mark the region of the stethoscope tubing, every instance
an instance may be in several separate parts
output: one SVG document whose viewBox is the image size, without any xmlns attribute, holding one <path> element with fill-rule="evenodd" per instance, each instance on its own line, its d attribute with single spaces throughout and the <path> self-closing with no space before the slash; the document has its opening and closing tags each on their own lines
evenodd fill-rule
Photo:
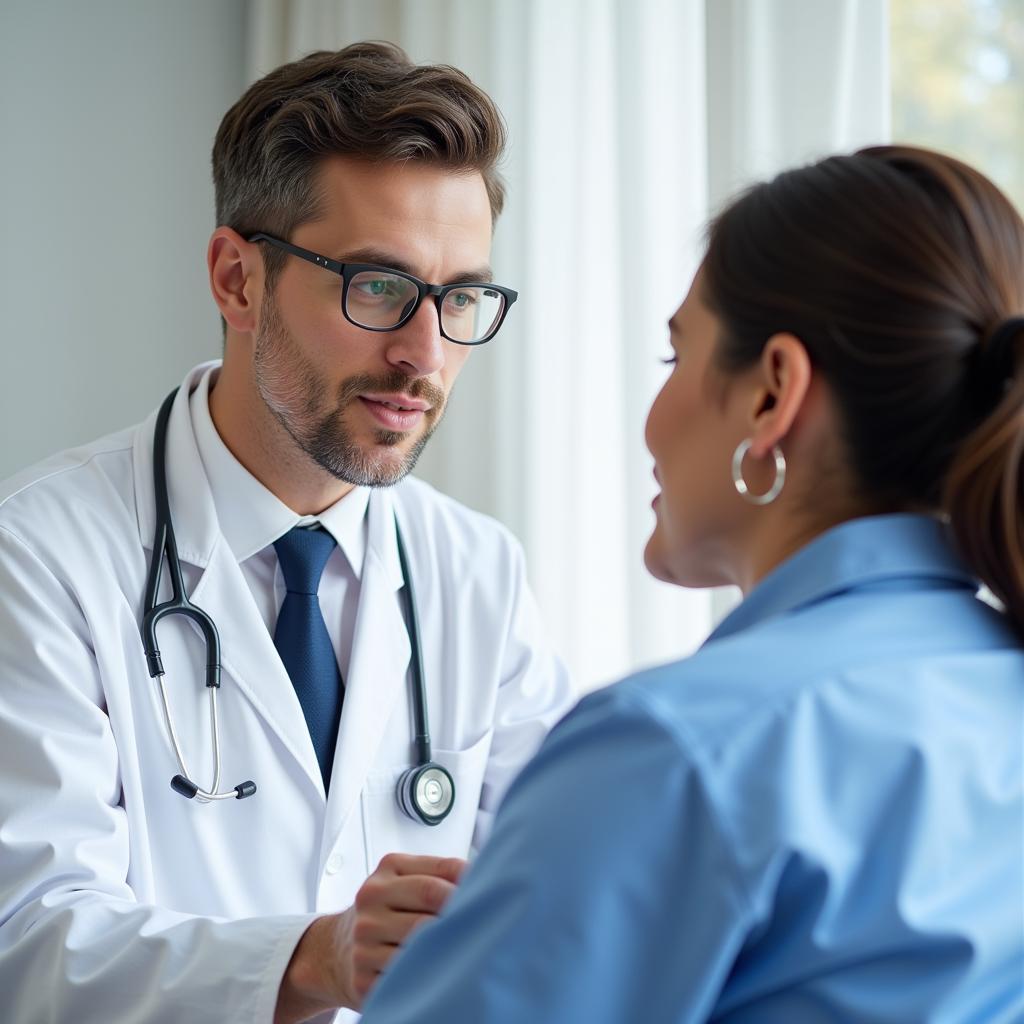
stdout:
<svg viewBox="0 0 1024 1024">
<path fill-rule="evenodd" d="M 162 661 L 155 628 L 164 617 L 177 614 L 191 618 L 202 631 L 207 655 L 206 686 L 220 687 L 220 638 L 215 624 L 208 614 L 190 602 L 186 596 L 170 510 L 165 462 L 167 425 L 177 388 L 165 398 L 158 414 L 154 434 L 154 488 L 156 508 L 156 523 L 154 545 L 147 580 L 142 631 L 145 650 L 151 677 L 163 676 Z M 172 589 L 172 598 L 162 603 L 157 603 L 165 558 Z"/>
<path fill-rule="evenodd" d="M 396 519 L 395 526 L 395 534 L 399 560 L 407 597 L 407 604 L 413 673 L 413 685 L 411 689 L 414 713 L 416 758 L 419 765 L 425 765 L 432 761 L 431 743 L 422 667 L 422 653 L 417 609 L 411 574 L 401 532 Z"/>
</svg>

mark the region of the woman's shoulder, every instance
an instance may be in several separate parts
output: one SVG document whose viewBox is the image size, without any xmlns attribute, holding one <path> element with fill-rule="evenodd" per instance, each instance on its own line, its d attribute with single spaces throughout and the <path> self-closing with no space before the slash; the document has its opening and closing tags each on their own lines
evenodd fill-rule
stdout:
<svg viewBox="0 0 1024 1024">
<path fill-rule="evenodd" d="M 726 848 L 743 853 L 738 870 L 753 906 L 780 856 L 804 858 L 837 879 L 847 872 L 851 841 L 868 864 L 873 851 L 889 850 L 895 864 L 910 827 L 916 837 L 953 844 L 958 820 L 1020 826 L 1020 780 L 1024 775 L 1019 728 L 1024 716 L 1024 655 L 992 609 L 971 597 L 948 608 L 931 598 L 913 613 L 885 601 L 835 600 L 830 608 L 809 608 L 713 642 L 688 659 L 640 672 L 590 697 L 592 718 L 603 722 L 606 741 L 617 734 L 616 724 L 648 720 L 652 736 L 672 739 L 657 746 L 662 772 L 683 771 L 697 783 Z"/>
<path fill-rule="evenodd" d="M 938 590 L 917 592 L 869 590 L 837 596 L 763 621 L 740 632 L 714 639 L 689 658 L 641 671 L 600 692 L 605 702 L 643 707 L 679 736 L 689 749 L 717 759 L 731 749 L 784 742 L 784 736 L 802 727 L 835 728 L 847 739 L 902 729 L 908 743 L 916 743 L 922 730 L 932 736 L 943 722 L 934 715 L 935 707 L 964 708 L 976 705 L 980 717 L 999 717 L 1018 709 L 1024 696 L 1024 654 L 1003 615 L 967 591 Z"/>
</svg>

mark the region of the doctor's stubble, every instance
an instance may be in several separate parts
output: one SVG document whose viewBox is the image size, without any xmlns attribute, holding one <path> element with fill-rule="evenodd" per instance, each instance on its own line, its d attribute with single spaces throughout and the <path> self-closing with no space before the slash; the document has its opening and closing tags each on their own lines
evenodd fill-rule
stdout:
<svg viewBox="0 0 1024 1024">
<path fill-rule="evenodd" d="M 359 374 L 343 379 L 331 403 L 327 382 L 299 348 L 283 323 L 272 288 L 266 294 L 261 322 L 255 338 L 253 371 L 257 391 L 281 427 L 310 459 L 337 479 L 359 486 L 384 487 L 396 484 L 413 469 L 425 445 L 441 421 L 447 400 L 443 390 L 424 378 L 411 378 L 399 371 L 381 375 Z M 364 392 L 398 392 L 428 401 L 431 407 L 425 414 L 426 427 L 397 466 L 361 446 L 345 423 L 346 410 Z M 407 435 L 382 429 L 374 431 L 373 449 L 383 449 L 385 453 L 399 446 Z"/>
</svg>

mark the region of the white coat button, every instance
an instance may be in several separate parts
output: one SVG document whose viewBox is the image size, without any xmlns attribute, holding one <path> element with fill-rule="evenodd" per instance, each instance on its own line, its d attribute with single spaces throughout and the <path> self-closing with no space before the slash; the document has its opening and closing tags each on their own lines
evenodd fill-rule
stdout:
<svg viewBox="0 0 1024 1024">
<path fill-rule="evenodd" d="M 335 875 L 340 871 L 342 864 L 342 857 L 338 852 L 331 855 L 326 864 L 326 873 L 330 875 Z"/>
</svg>

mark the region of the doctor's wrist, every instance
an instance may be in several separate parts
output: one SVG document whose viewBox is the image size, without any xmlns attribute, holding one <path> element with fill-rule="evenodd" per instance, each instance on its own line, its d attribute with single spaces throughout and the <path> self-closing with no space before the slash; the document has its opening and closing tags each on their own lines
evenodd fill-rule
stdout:
<svg viewBox="0 0 1024 1024">
<path fill-rule="evenodd" d="M 327 1010 L 342 1008 L 358 1009 L 351 993 L 347 992 L 341 974 L 341 957 L 337 948 L 337 938 L 342 915 L 330 915 L 315 919 L 303 935 L 296 947 L 281 982 L 273 1024 L 300 1024 Z"/>
</svg>

